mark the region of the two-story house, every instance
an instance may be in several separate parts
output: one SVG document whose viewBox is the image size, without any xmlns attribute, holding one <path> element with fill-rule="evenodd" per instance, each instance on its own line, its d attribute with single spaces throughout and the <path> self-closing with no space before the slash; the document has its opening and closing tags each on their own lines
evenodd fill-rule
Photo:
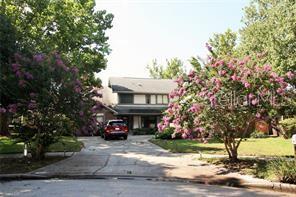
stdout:
<svg viewBox="0 0 296 197">
<path fill-rule="evenodd" d="M 163 111 L 167 108 L 169 101 L 169 93 L 178 86 L 173 80 L 163 79 L 137 78 L 115 77 L 110 77 L 108 87 L 104 87 L 102 91 L 102 101 L 105 107 L 102 113 L 98 114 L 98 120 L 104 121 L 117 118 L 125 120 L 128 123 L 129 129 L 144 128 L 155 128 L 160 120 Z"/>
</svg>

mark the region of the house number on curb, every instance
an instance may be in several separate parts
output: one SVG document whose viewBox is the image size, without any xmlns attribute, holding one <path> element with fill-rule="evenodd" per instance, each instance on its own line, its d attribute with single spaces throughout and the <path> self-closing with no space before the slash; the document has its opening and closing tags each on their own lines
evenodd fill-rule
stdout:
<svg viewBox="0 0 296 197">
<path fill-rule="evenodd" d="M 294 145 L 295 157 L 296 159 L 296 135 L 295 133 L 292 137 L 292 144 Z"/>
</svg>

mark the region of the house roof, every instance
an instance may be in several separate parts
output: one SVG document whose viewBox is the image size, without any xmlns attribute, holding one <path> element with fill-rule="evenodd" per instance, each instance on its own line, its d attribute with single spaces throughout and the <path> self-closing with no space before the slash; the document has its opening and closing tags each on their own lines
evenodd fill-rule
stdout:
<svg viewBox="0 0 296 197">
<path fill-rule="evenodd" d="M 177 85 L 173 80 L 167 79 L 160 79 L 142 78 L 138 78 L 118 77 L 110 77 L 109 80 L 109 87 L 113 89 L 112 90 L 113 92 L 132 93 L 141 93 L 162 94 L 169 94 L 171 91 L 177 87 Z"/>
<path fill-rule="evenodd" d="M 122 106 L 117 106 L 113 108 L 116 113 L 116 115 L 131 115 L 129 114 L 136 115 L 161 115 L 163 111 L 168 107 L 166 106 L 149 106 L 133 105 L 129 105 L 125 106 L 121 105 Z"/>
</svg>

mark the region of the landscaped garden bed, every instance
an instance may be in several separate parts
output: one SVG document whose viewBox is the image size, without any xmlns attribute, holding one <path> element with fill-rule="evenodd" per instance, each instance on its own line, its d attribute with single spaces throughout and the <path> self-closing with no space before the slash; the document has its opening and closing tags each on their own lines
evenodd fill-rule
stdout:
<svg viewBox="0 0 296 197">
<path fill-rule="evenodd" d="M 207 161 L 207 162 L 212 164 L 221 166 L 225 168 L 231 172 L 238 172 L 244 174 L 252 175 L 258 178 L 261 178 L 273 181 L 278 181 L 286 183 L 296 184 L 296 161 L 292 157 L 286 158 L 261 159 L 255 158 L 240 158 L 238 162 L 234 163 L 229 160 L 225 158 L 202 158 L 201 160 Z"/>
</svg>

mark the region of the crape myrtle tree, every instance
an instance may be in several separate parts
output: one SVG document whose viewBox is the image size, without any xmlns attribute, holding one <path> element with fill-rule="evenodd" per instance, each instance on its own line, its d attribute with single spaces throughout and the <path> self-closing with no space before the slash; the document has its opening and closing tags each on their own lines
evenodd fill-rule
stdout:
<svg viewBox="0 0 296 197">
<path fill-rule="evenodd" d="M 174 91 L 170 93 L 170 99 L 169 108 L 164 112 L 164 116 L 158 127 L 160 133 L 170 127 L 174 127 L 175 131 L 174 135 L 181 133 L 183 138 L 191 138 L 197 135 L 201 137 L 217 134 L 223 140 L 225 147 L 230 159 L 235 162 L 238 158 L 238 148 L 243 138 L 247 136 L 250 127 L 256 119 L 262 118 L 268 115 L 276 114 L 283 104 L 288 101 L 290 97 L 286 95 L 288 87 L 286 79 L 290 80 L 295 77 L 294 73 L 289 72 L 285 75 L 281 76 L 274 72 L 271 65 L 267 64 L 260 65 L 258 59 L 264 58 L 261 53 L 254 57 L 248 56 L 240 60 L 230 58 L 218 59 L 211 49 L 209 45 L 207 45 L 212 54 L 208 63 L 197 72 L 192 70 L 188 75 L 183 75 L 176 80 L 178 86 Z"/>
<path fill-rule="evenodd" d="M 18 85 L 18 81 L 15 80 L 15 76 L 10 73 L 12 64 L 17 60 L 13 57 L 15 53 L 22 54 L 25 58 L 32 57 L 32 54 L 49 54 L 56 50 L 61 59 L 66 59 L 68 64 L 71 68 L 75 66 L 76 76 L 82 88 L 83 95 L 90 96 L 89 90 L 93 90 L 93 86 L 100 86 L 100 80 L 95 77 L 95 73 L 100 71 L 106 67 L 106 56 L 110 51 L 108 43 L 108 38 L 105 33 L 107 29 L 112 27 L 113 14 L 109 14 L 105 11 L 95 10 L 95 0 L 69 0 L 65 1 L 43 0 L 6 0 L 0 2 L 0 49 L 1 101 L 0 106 L 2 111 L 7 111 L 0 116 L 0 135 L 9 135 L 8 126 L 13 119 L 13 114 L 7 112 L 9 104 L 14 105 L 20 97 L 16 97 L 15 93 L 22 90 L 15 89 Z M 80 115 L 86 117 L 92 112 L 85 110 L 80 112 Z M 84 106 L 92 106 L 91 101 L 89 104 L 84 97 Z M 86 132 L 88 128 L 84 127 L 78 131 Z M 42 74 L 41 70 L 38 70 L 38 76 Z"/>
<path fill-rule="evenodd" d="M 9 67 L 5 67 L 4 73 L 1 77 L 0 91 L 6 93 L 1 95 L 0 112 L 1 115 L 8 115 L 13 118 L 12 124 L 15 125 L 15 129 L 16 137 L 28 144 L 33 157 L 36 159 L 43 159 L 47 147 L 58 139 L 58 137 L 66 132 L 71 133 L 79 131 L 84 132 L 96 129 L 96 123 L 95 112 L 101 107 L 92 98 L 96 96 L 96 92 L 90 90 L 80 82 L 77 68 L 68 66 L 68 62 L 63 60 L 57 52 L 53 52 L 47 55 L 43 54 L 38 54 L 31 57 L 22 56 L 16 53 Z M 68 128 L 71 131 L 64 131 Z"/>
</svg>

